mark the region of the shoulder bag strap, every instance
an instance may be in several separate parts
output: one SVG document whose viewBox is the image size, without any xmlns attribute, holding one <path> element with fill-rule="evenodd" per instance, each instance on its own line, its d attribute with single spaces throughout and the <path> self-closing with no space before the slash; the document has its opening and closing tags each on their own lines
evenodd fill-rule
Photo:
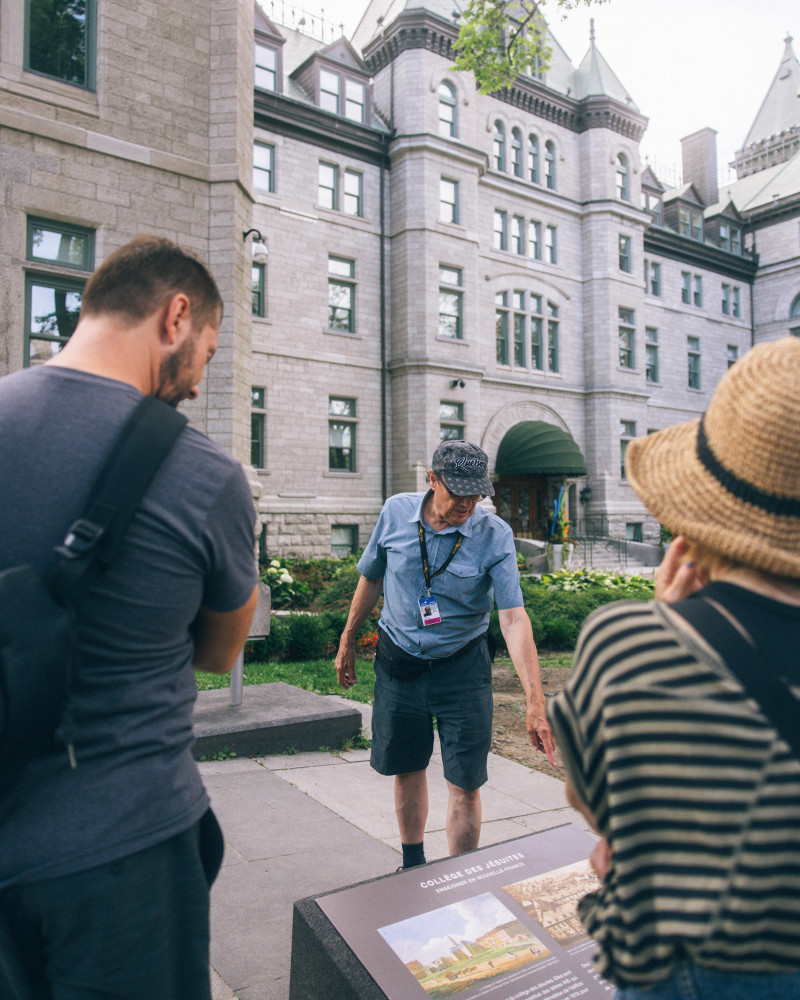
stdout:
<svg viewBox="0 0 800 1000">
<path fill-rule="evenodd" d="M 173 407 L 151 396 L 146 396 L 140 402 L 125 425 L 96 477 L 81 517 L 72 524 L 62 544 L 55 549 L 60 559 L 47 580 L 55 596 L 63 602 L 73 604 L 78 601 L 94 579 L 110 565 L 142 497 L 159 467 L 187 422 L 187 418 Z"/>
<path fill-rule="evenodd" d="M 764 715 L 791 749 L 795 757 L 800 761 L 800 704 L 793 694 L 788 684 L 767 667 L 753 641 L 738 629 L 727 616 L 711 601 L 702 597 L 679 602 L 672 607 L 711 644 L 750 697 L 756 701 Z M 713 628 L 713 637 L 709 634 Z"/>
</svg>

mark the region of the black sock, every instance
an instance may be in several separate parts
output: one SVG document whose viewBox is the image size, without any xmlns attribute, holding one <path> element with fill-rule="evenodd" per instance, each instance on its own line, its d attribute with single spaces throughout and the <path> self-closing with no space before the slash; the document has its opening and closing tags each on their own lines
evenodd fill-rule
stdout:
<svg viewBox="0 0 800 1000">
<path fill-rule="evenodd" d="M 417 844 L 401 844 L 403 856 L 403 868 L 409 868 L 424 864 L 426 863 L 424 848 L 424 841 Z"/>
</svg>

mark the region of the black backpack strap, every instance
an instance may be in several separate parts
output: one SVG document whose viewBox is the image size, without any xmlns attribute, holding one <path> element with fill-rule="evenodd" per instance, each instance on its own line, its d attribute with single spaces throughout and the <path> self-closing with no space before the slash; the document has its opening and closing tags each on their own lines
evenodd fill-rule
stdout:
<svg viewBox="0 0 800 1000">
<path fill-rule="evenodd" d="M 109 566 L 145 491 L 159 467 L 187 422 L 187 418 L 170 405 L 151 396 L 146 396 L 140 402 L 124 426 L 95 480 L 81 516 L 70 528 L 62 544 L 55 549 L 60 559 L 48 579 L 51 590 L 62 602 L 72 604 L 79 600 L 93 580 Z"/>
<path fill-rule="evenodd" d="M 785 681 L 765 663 L 759 651 L 748 634 L 739 630 L 715 602 L 701 596 L 675 603 L 672 607 L 712 645 L 749 696 L 755 700 L 763 714 L 791 749 L 795 757 L 800 761 L 800 704 Z"/>
</svg>

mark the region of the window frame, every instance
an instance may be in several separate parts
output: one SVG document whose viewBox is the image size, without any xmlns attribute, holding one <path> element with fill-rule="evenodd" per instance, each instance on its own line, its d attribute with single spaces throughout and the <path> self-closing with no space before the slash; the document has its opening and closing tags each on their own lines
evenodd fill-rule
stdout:
<svg viewBox="0 0 800 1000">
<path fill-rule="evenodd" d="M 689 335 L 687 338 L 687 388 L 694 390 L 701 391 L 702 387 L 701 372 L 701 349 L 699 337 Z"/>
<path fill-rule="evenodd" d="M 636 366 L 635 337 L 635 310 L 628 307 L 619 306 L 618 311 L 618 346 L 619 350 L 618 367 L 627 370 L 635 370 Z"/>
<path fill-rule="evenodd" d="M 254 469 L 266 469 L 266 387 L 251 386 L 251 441 L 250 464 Z"/>
<path fill-rule="evenodd" d="M 346 166 L 343 176 L 343 185 L 342 212 L 345 214 L 355 218 L 364 218 L 364 181 L 363 172 L 347 167 Z M 357 194 L 348 190 L 348 180 L 355 178 L 357 185 Z M 348 205 L 355 201 L 355 211 L 349 210 Z"/>
<path fill-rule="evenodd" d="M 266 264 L 258 261 L 251 261 L 252 316 L 259 318 L 265 318 L 267 314 L 266 291 Z M 259 277 L 256 280 L 256 271 Z"/>
<path fill-rule="evenodd" d="M 437 92 L 439 101 L 438 135 L 445 138 L 458 138 L 458 132 L 457 99 L 455 87 L 448 81 L 444 80 L 440 82 Z M 450 117 L 443 117 L 442 108 L 451 108 Z M 444 89 L 447 96 L 442 95 Z"/>
<path fill-rule="evenodd" d="M 358 551 L 359 543 L 359 528 L 358 524 L 331 524 L 331 558 L 338 558 L 342 559 L 354 554 Z M 337 529 L 350 532 L 350 542 L 334 544 L 334 533 Z M 344 549 L 347 545 L 348 552 L 340 552 L 336 549 Z"/>
<path fill-rule="evenodd" d="M 506 251 L 508 248 L 508 213 L 504 210 L 498 209 L 494 209 L 493 216 L 493 233 L 492 246 L 494 250 Z"/>
<path fill-rule="evenodd" d="M 440 441 L 451 440 L 464 440 L 464 436 L 466 423 L 464 415 L 464 403 L 460 401 L 440 400 L 439 411 L 439 417 Z M 454 407 L 454 414 L 449 414 L 444 411 L 444 407 Z M 444 432 L 455 431 L 455 435 Z"/>
<path fill-rule="evenodd" d="M 463 340 L 463 268 L 439 263 L 439 285 L 438 336 L 448 340 Z M 455 313 L 448 312 L 442 308 L 443 303 L 442 296 L 451 296 L 456 305 Z M 455 319 L 455 335 L 443 331 L 443 318 Z M 457 284 L 447 281 L 443 272 L 451 272 L 457 275 Z"/>
<path fill-rule="evenodd" d="M 332 254 L 328 254 L 328 306 L 327 331 L 342 334 L 354 334 L 356 330 L 356 286 L 355 259 L 342 257 Z M 349 297 L 349 306 L 343 306 L 339 303 L 332 302 L 331 293 L 332 288 L 347 289 Z M 331 270 L 331 264 L 349 264 L 349 275 L 341 274 Z M 344 310 L 347 317 L 345 326 L 337 325 L 335 321 L 339 310 Z"/>
<path fill-rule="evenodd" d="M 647 383 L 652 384 L 659 384 L 658 329 L 653 327 L 645 327 L 645 378 Z"/>
<path fill-rule="evenodd" d="M 254 85 L 256 89 L 268 92 L 281 93 L 281 48 L 256 36 L 254 43 Z M 259 63 L 259 49 L 271 53 L 274 58 L 274 67 L 272 68 Z M 266 74 L 272 74 L 274 78 L 274 86 L 259 84 L 259 71 Z"/>
<path fill-rule="evenodd" d="M 557 190 L 556 161 L 556 150 L 555 143 L 551 140 L 545 141 L 545 186 L 551 190 Z"/>
<path fill-rule="evenodd" d="M 630 170 L 627 156 L 623 153 L 619 153 L 616 158 L 616 186 L 618 199 L 628 202 L 631 202 L 630 189 Z"/>
<path fill-rule="evenodd" d="M 619 270 L 624 273 L 632 273 L 632 237 L 628 235 L 620 233 L 618 236 Z"/>
<path fill-rule="evenodd" d="M 34 0 L 24 0 L 23 51 L 23 71 L 90 92 L 94 92 L 96 88 L 97 56 L 97 0 L 85 0 L 86 6 L 84 16 L 83 47 L 83 60 L 84 64 L 82 80 L 69 79 L 62 74 L 48 72 L 43 69 L 33 67 L 31 58 L 32 22 L 32 12 L 31 7 Z M 52 51 L 52 45 L 47 45 L 47 49 Z"/>
<path fill-rule="evenodd" d="M 506 172 L 505 128 L 503 122 L 497 118 L 494 123 L 492 137 L 492 160 L 496 171 L 501 172 Z"/>
<path fill-rule="evenodd" d="M 353 474 L 357 472 L 357 458 L 356 454 L 357 442 L 357 399 L 354 397 L 328 396 L 328 473 L 336 473 Z M 338 424 L 344 432 L 345 428 L 351 436 L 349 447 L 332 444 L 332 433 Z M 332 413 L 332 407 L 334 401 L 353 405 L 350 413 Z M 343 457 L 343 464 L 334 464 L 332 461 L 334 449 L 349 452 L 349 458 Z"/>
<path fill-rule="evenodd" d="M 275 193 L 275 169 L 276 163 L 275 148 L 274 144 L 269 143 L 256 139 L 253 143 L 253 187 L 255 191 L 270 194 Z M 261 166 L 256 163 L 256 150 L 262 149 L 268 151 L 268 166 Z M 256 179 L 263 174 L 267 176 L 267 186 L 260 186 Z"/>
<path fill-rule="evenodd" d="M 459 183 L 457 180 L 440 175 L 439 190 L 439 212 L 438 221 L 447 224 L 459 225 Z M 443 196 L 444 192 L 443 189 L 444 185 L 450 185 L 452 188 L 452 194 L 453 198 L 452 202 L 445 200 Z M 442 212 L 446 205 L 450 209 L 446 213 Z M 444 217 L 447 215 L 451 217 Z"/>
<path fill-rule="evenodd" d="M 318 180 L 317 203 L 319 207 L 334 211 L 339 211 L 339 196 L 338 192 L 339 184 L 339 165 L 328 161 L 318 160 Z M 331 184 L 324 184 L 322 177 L 323 170 L 329 170 L 332 174 Z M 328 199 L 323 199 L 322 192 L 330 192 L 329 196 L 330 204 L 326 203 Z"/>
<path fill-rule="evenodd" d="M 546 262 L 552 264 L 558 264 L 557 233 L 557 226 L 548 224 L 545 230 L 545 240 Z"/>
</svg>

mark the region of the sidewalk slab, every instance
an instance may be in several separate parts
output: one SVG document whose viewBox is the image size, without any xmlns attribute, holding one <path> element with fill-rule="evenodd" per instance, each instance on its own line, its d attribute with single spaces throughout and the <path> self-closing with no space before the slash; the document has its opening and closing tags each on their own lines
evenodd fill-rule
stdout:
<svg viewBox="0 0 800 1000">
<path fill-rule="evenodd" d="M 223 753 L 234 753 L 240 756 L 252 756 L 282 752 L 290 748 L 299 751 L 315 750 L 327 746 L 341 746 L 344 742 L 360 735 L 363 717 L 355 703 L 336 700 L 299 689 L 281 682 L 245 686 L 242 705 L 231 707 L 229 689 L 218 689 L 199 692 L 193 716 L 195 739 L 193 751 L 195 758 Z"/>
</svg>

